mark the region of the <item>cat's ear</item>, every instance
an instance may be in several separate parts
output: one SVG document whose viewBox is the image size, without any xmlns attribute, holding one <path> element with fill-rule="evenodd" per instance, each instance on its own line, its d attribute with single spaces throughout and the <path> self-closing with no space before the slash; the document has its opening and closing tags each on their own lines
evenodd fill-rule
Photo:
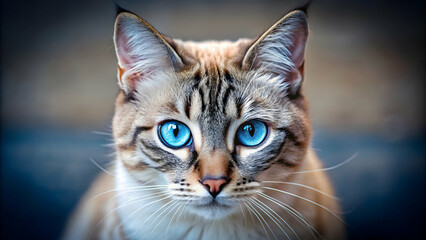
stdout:
<svg viewBox="0 0 426 240">
<path fill-rule="evenodd" d="M 299 10 L 295 10 L 285 16 L 276 23 L 256 40 L 247 51 L 243 59 L 242 64 L 243 69 L 248 70 L 257 69 L 261 71 L 265 71 L 272 74 L 282 76 L 284 80 L 289 86 L 289 93 L 293 95 L 297 94 L 301 85 L 303 78 L 303 68 L 305 47 L 308 35 L 308 28 L 307 17 L 304 11 Z"/>
<path fill-rule="evenodd" d="M 160 33 L 144 20 L 129 12 L 122 12 L 117 15 L 115 22 L 114 37 L 115 48 L 118 61 L 118 78 L 120 87 L 128 94 L 134 91 L 138 83 L 162 71 L 176 71 L 183 66 L 181 58 Z"/>
</svg>

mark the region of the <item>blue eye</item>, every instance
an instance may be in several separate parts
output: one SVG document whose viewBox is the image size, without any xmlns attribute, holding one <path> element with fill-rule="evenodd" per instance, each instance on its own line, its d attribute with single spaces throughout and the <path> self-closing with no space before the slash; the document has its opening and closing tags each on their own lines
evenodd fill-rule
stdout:
<svg viewBox="0 0 426 240">
<path fill-rule="evenodd" d="M 260 121 L 256 120 L 251 120 L 241 125 L 237 131 L 237 137 L 238 141 L 241 145 L 248 146 L 256 146 L 263 142 L 267 135 L 267 128 L 266 124 Z"/>
<path fill-rule="evenodd" d="M 192 138 L 190 129 L 184 124 L 180 122 L 173 120 L 164 123 L 159 126 L 159 131 L 158 129 L 160 139 L 167 147 L 174 148 L 179 148 L 190 145 L 191 141 L 192 143 Z"/>
</svg>

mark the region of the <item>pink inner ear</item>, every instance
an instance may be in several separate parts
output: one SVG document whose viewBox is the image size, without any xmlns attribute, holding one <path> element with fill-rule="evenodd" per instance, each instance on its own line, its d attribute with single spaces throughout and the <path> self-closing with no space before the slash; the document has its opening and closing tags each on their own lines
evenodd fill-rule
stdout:
<svg viewBox="0 0 426 240">
<path fill-rule="evenodd" d="M 123 87 L 124 85 L 127 91 L 133 91 L 136 87 L 137 81 L 140 81 L 142 79 L 143 73 L 139 71 L 137 72 L 133 71 L 134 65 L 138 60 L 131 56 L 131 49 L 127 46 L 128 40 L 126 36 L 118 32 L 117 43 L 118 71 L 118 77 L 120 82 Z"/>
<path fill-rule="evenodd" d="M 293 44 L 293 48 L 291 51 L 291 59 L 293 63 L 294 63 L 296 68 L 298 68 L 302 65 L 304 58 L 304 53 L 306 41 L 306 37 L 303 31 L 304 30 L 298 30 L 294 35 Z"/>
<path fill-rule="evenodd" d="M 144 80 L 144 76 L 149 75 L 149 71 L 148 69 L 146 73 L 144 72 L 138 71 L 132 72 L 129 70 L 122 68 L 119 64 L 118 67 L 118 77 L 121 85 L 126 87 L 125 91 L 134 91 L 136 88 L 137 83 L 142 81 Z"/>
<path fill-rule="evenodd" d="M 124 69 L 118 65 L 118 77 L 120 82 L 122 86 L 126 86 L 127 90 L 133 91 L 136 87 L 136 83 L 143 78 L 143 74 L 138 72 L 130 73 L 129 75 L 129 71 Z"/>
<path fill-rule="evenodd" d="M 129 70 L 133 67 L 130 65 L 135 62 L 135 58 L 134 60 L 130 55 L 131 49 L 125 45 L 129 42 L 125 35 L 123 35 L 120 30 L 118 33 L 117 31 L 117 44 L 116 42 L 117 48 L 117 55 L 119 62 L 120 67 L 125 70 Z"/>
</svg>

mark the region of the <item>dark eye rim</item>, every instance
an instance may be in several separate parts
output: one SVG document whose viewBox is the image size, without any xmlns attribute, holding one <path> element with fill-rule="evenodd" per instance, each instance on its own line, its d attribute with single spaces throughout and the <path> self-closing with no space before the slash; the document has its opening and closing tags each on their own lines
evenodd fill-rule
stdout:
<svg viewBox="0 0 426 240">
<path fill-rule="evenodd" d="M 157 134 L 162 144 L 163 144 L 167 147 L 173 149 L 180 149 L 185 148 L 191 146 L 192 142 L 193 139 L 191 130 L 190 129 L 187 125 L 180 121 L 172 119 L 166 119 L 168 120 L 161 121 L 158 125 L 157 130 Z M 166 142 L 161 134 L 161 128 L 163 125 L 164 124 L 169 122 L 177 122 L 182 124 L 188 128 L 190 132 L 190 135 L 187 141 L 181 146 L 175 147 L 177 146 L 173 146 Z"/>
<path fill-rule="evenodd" d="M 243 146 L 249 148 L 254 148 L 258 147 L 264 143 L 269 136 L 270 132 L 270 124 L 260 119 L 251 119 L 242 123 L 237 129 L 235 133 L 235 146 Z M 251 121 L 258 121 L 264 124 L 266 128 L 266 132 L 267 131 L 265 136 L 260 143 L 257 144 L 252 146 L 244 145 L 242 142 L 241 144 L 238 134 L 239 129 L 244 126 Z"/>
</svg>

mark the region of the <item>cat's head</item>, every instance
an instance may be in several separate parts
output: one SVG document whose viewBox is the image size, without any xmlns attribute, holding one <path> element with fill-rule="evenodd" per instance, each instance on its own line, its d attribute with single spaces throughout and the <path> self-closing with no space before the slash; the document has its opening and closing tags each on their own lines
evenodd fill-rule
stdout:
<svg viewBox="0 0 426 240">
<path fill-rule="evenodd" d="M 118 61 L 118 82 L 121 89 L 116 102 L 116 110 L 113 122 L 113 130 L 119 162 L 134 180 L 144 183 L 165 183 L 172 197 L 189 203 L 189 208 L 204 216 L 218 218 L 230 213 L 238 207 L 238 203 L 256 195 L 264 180 L 282 179 L 303 162 L 310 139 L 310 127 L 306 102 L 301 90 L 303 75 L 304 51 L 308 33 L 307 17 L 303 11 L 296 10 L 289 13 L 258 38 L 254 40 L 242 39 L 235 42 L 186 42 L 170 38 L 158 32 L 144 20 L 129 12 L 119 12 L 115 24 L 114 40 Z"/>
</svg>

